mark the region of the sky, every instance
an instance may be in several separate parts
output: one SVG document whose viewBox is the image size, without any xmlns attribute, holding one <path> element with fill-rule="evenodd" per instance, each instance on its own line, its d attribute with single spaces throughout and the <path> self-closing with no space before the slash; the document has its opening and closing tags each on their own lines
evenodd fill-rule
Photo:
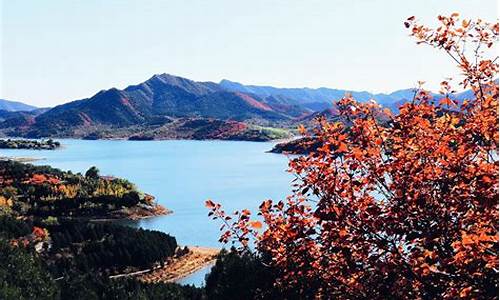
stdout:
<svg viewBox="0 0 500 300">
<path fill-rule="evenodd" d="M 402 24 L 407 17 L 414 15 L 424 24 L 435 25 L 437 15 L 458 12 L 463 16 L 493 21 L 497 20 L 496 0 L 421 0 L 417 1 L 387 0 L 354 0 L 294 1 L 257 0 L 247 1 L 223 0 L 154 0 L 46 0 L 25 0 L 21 1 L 1 0 L 0 98 L 19 101 L 42 107 L 51 106 L 92 96 L 99 91 L 113 87 L 122 88 L 145 81 L 154 74 L 167 73 L 201 81 L 218 81 L 226 79 L 246 84 L 267 85 L 282 87 L 324 87 L 375 92 L 387 92 L 415 86 L 417 81 L 424 80 L 427 88 L 435 89 L 440 81 L 457 73 L 455 66 L 442 52 L 423 46 L 417 46 Z"/>
</svg>

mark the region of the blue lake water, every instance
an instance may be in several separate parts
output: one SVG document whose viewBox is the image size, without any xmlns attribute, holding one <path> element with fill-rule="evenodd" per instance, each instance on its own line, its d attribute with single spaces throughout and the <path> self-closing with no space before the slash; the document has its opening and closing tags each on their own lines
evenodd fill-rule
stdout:
<svg viewBox="0 0 500 300">
<path fill-rule="evenodd" d="M 140 190 L 155 196 L 159 203 L 172 210 L 173 214 L 138 221 L 133 224 L 144 228 L 162 231 L 174 235 L 180 245 L 195 245 L 213 247 L 222 247 L 218 242 L 220 222 L 207 218 L 207 210 L 204 206 L 204 201 L 209 198 L 222 204 L 228 213 L 238 209 L 249 208 L 255 212 L 262 201 L 266 199 L 282 199 L 290 193 L 291 175 L 286 172 L 288 159 L 284 155 L 265 153 L 272 148 L 273 143 L 222 141 L 189 141 L 185 140 L 167 141 L 136 141 L 102 140 L 92 141 L 67 139 L 61 141 L 63 149 L 53 151 L 1 149 L 0 156 L 32 157 L 44 159 L 33 163 L 40 165 L 46 164 L 65 170 L 84 173 L 89 167 L 96 165 L 100 170 L 102 175 L 111 175 L 125 178 L 136 184 Z M 206 269 L 185 279 L 181 282 L 198 284 L 208 270 Z"/>
</svg>

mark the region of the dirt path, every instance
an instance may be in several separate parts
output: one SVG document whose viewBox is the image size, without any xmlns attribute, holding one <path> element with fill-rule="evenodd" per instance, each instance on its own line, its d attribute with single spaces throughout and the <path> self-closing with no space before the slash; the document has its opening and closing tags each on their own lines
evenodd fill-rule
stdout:
<svg viewBox="0 0 500 300">
<path fill-rule="evenodd" d="M 214 262 L 217 255 L 220 251 L 219 249 L 202 247 L 188 247 L 190 252 L 178 258 L 174 258 L 162 268 L 156 269 L 151 272 L 137 276 L 139 279 L 145 282 L 173 282 L 189 275 Z"/>
</svg>

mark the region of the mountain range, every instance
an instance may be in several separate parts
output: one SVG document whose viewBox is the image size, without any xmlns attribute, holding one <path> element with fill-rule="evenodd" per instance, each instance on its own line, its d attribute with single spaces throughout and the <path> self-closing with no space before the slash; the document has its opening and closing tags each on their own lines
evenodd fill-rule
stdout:
<svg viewBox="0 0 500 300">
<path fill-rule="evenodd" d="M 103 90 L 91 97 L 66 103 L 47 110 L 38 110 L 34 107 L 26 105 L 24 109 L 21 103 L 2 100 L 0 107 L 10 108 L 8 112 L 0 113 L 0 130 L 4 135 L 34 137 L 120 138 L 146 139 L 167 138 L 202 138 L 240 139 L 263 140 L 286 137 L 286 131 L 272 128 L 286 128 L 301 120 L 331 107 L 334 100 L 341 99 L 347 92 L 361 102 L 374 99 L 381 104 L 393 109 L 413 97 L 414 89 L 399 90 L 389 94 L 353 91 L 324 88 L 280 88 L 265 86 L 244 85 L 240 83 L 222 79 L 221 83 L 207 82 L 197 82 L 189 79 L 167 74 L 154 75 L 143 83 L 129 86 L 122 90 L 114 88 Z M 20 109 L 28 112 L 19 113 Z"/>
</svg>

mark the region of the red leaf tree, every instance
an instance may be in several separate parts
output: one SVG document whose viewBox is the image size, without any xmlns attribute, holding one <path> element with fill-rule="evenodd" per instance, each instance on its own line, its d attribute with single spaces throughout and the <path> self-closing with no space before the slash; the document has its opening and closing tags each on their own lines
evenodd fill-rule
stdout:
<svg viewBox="0 0 500 300">
<path fill-rule="evenodd" d="M 498 38 L 498 25 L 481 21 L 459 20 L 457 13 L 447 17 L 439 16 L 440 27 L 433 29 L 418 24 L 413 16 L 404 23 L 418 43 L 427 44 L 445 52 L 456 62 L 463 76 L 461 86 L 472 91 L 470 99 L 454 100 L 449 81 L 442 82 L 442 99 L 433 99 L 430 93 L 418 87 L 413 100 L 401 106 L 399 114 L 393 115 L 374 102 L 360 103 L 348 96 L 336 103 L 342 122 L 330 122 L 322 118 L 310 135 L 322 143 L 318 150 L 290 161 L 290 170 L 298 179 L 293 194 L 283 202 L 265 201 L 259 208 L 265 227 L 251 220 L 249 211 L 245 210 L 235 216 L 228 216 L 219 205 L 209 202 L 210 214 L 225 221 L 225 230 L 220 240 L 226 242 L 237 239 L 246 248 L 250 240 L 254 240 L 257 253 L 266 258 L 264 263 L 280 271 L 275 284 L 284 289 L 295 289 L 306 298 L 471 298 L 498 298 L 498 103 L 497 58 L 487 58 Z"/>
</svg>

